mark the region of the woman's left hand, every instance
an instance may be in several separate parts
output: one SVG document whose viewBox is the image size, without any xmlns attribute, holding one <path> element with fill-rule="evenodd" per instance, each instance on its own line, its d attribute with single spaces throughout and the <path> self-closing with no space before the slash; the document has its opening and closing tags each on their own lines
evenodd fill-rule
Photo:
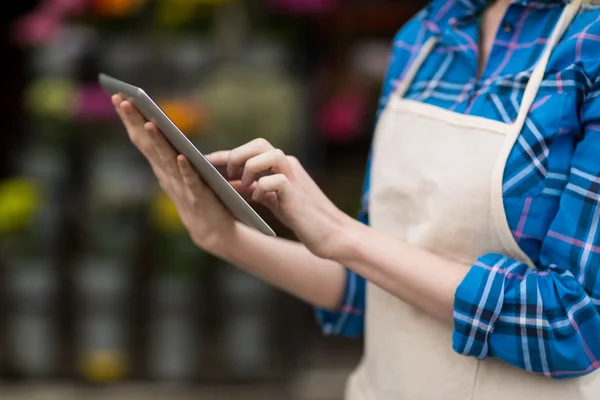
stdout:
<svg viewBox="0 0 600 400">
<path fill-rule="evenodd" d="M 252 193 L 252 199 L 266 206 L 288 227 L 294 231 L 300 241 L 314 254 L 323 258 L 332 258 L 341 242 L 344 227 L 354 220 L 337 208 L 324 194 L 295 157 L 288 156 L 264 139 L 257 139 L 233 150 L 217 152 L 207 156 L 208 160 L 217 167 L 227 167 L 228 179 L 239 180 L 242 192 Z"/>
</svg>

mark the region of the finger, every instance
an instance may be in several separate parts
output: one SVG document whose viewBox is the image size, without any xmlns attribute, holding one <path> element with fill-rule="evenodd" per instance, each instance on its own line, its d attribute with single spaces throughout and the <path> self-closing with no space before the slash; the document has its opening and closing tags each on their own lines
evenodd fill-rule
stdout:
<svg viewBox="0 0 600 400">
<path fill-rule="evenodd" d="M 119 106 L 119 109 L 122 111 L 123 115 L 124 122 L 127 127 L 140 129 L 144 124 L 146 120 L 129 100 L 123 100 Z"/>
<path fill-rule="evenodd" d="M 124 111 L 121 107 L 121 103 L 124 101 L 121 95 L 115 95 L 110 98 L 115 107 L 116 111 L 126 127 L 130 139 L 142 153 L 152 165 L 153 169 L 158 166 L 157 164 L 160 160 L 152 142 L 149 138 L 143 138 L 147 135 L 140 134 L 126 121 L 126 117 Z"/>
<path fill-rule="evenodd" d="M 145 120 L 133 105 L 128 100 L 123 100 L 116 108 L 118 114 L 126 128 L 127 132 L 132 143 L 145 155 L 149 155 L 153 146 L 152 142 L 144 131 L 144 127 Z"/>
<path fill-rule="evenodd" d="M 115 94 L 111 96 L 111 101 L 114 107 L 117 108 L 118 108 L 120 104 L 124 101 L 124 98 L 119 94 Z"/>
<path fill-rule="evenodd" d="M 241 181 L 237 180 L 238 181 L 233 181 L 229 182 L 234 189 L 247 201 L 252 201 L 252 196 L 257 186 L 256 182 L 252 184 L 252 185 L 248 187 L 246 186 L 242 186 Z"/>
<path fill-rule="evenodd" d="M 177 179 L 181 178 L 181 175 L 177 166 L 177 154 L 171 145 L 167 141 L 162 133 L 158 129 L 154 123 L 148 122 L 143 127 L 152 141 L 157 154 L 160 159 L 160 163 L 167 174 Z"/>
<path fill-rule="evenodd" d="M 205 156 L 208 161 L 216 168 L 219 173 L 229 181 L 233 180 L 234 178 L 229 176 L 227 172 L 227 164 L 229 157 L 230 151 L 218 151 Z"/>
<path fill-rule="evenodd" d="M 264 202 L 264 200 L 269 193 L 273 193 L 277 195 L 278 199 L 283 202 L 287 200 L 291 194 L 293 187 L 288 178 L 282 174 L 276 174 L 260 178 L 253 195 L 253 200 L 260 202 Z"/>
<path fill-rule="evenodd" d="M 148 161 L 154 174 L 157 178 L 160 184 L 163 189 L 167 189 L 166 185 L 167 181 L 165 172 L 161 169 L 160 164 L 160 159 L 153 145 L 148 145 L 143 147 L 135 145 L 137 146 Z M 120 106 L 124 99 L 120 94 L 116 94 L 111 97 L 111 101 L 116 111 L 123 121 L 125 123 L 125 116 L 123 111 Z"/>
<path fill-rule="evenodd" d="M 177 162 L 181 176 L 185 185 L 194 199 L 198 199 L 203 193 L 206 187 L 189 161 L 182 155 L 177 156 Z"/>
<path fill-rule="evenodd" d="M 226 166 L 228 162 L 231 151 L 230 150 L 227 150 L 223 151 L 217 151 L 212 153 L 205 156 L 209 162 L 215 166 Z"/>
<path fill-rule="evenodd" d="M 258 155 L 246 161 L 241 180 L 241 184 L 244 186 L 248 186 L 261 177 L 273 173 L 278 173 L 286 175 L 288 179 L 291 178 L 291 166 L 285 154 L 280 149 L 276 149 Z"/>
<path fill-rule="evenodd" d="M 276 193 L 266 193 L 262 199 L 260 200 L 261 204 L 262 204 L 273 210 L 275 210 L 277 206 L 278 202 L 278 198 Z"/>
<path fill-rule="evenodd" d="M 241 175 L 244 166 L 247 160 L 260 154 L 273 150 L 275 149 L 269 142 L 264 139 L 256 139 L 231 151 L 229 157 L 227 169 L 228 175 L 233 178 L 236 178 Z"/>
</svg>

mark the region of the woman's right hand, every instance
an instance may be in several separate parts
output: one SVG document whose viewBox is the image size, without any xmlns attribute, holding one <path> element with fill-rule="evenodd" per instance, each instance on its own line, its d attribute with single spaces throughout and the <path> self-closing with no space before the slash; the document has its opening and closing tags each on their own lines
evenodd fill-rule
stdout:
<svg viewBox="0 0 600 400">
<path fill-rule="evenodd" d="M 118 95 L 114 95 L 111 100 L 125 126 L 131 140 L 149 162 L 160 185 L 174 203 L 182 221 L 195 244 L 201 248 L 220 257 L 227 248 L 229 243 L 240 227 L 240 225 L 221 204 L 212 192 L 200 178 L 190 163 L 184 156 L 177 153 L 158 129 L 154 123 L 147 122 L 132 104 Z"/>
</svg>

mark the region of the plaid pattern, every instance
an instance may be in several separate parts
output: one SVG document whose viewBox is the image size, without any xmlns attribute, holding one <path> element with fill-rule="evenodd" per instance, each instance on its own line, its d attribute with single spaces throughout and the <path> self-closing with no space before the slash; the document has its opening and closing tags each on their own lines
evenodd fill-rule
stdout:
<svg viewBox="0 0 600 400">
<path fill-rule="evenodd" d="M 502 254 L 487 254 L 474 261 L 470 271 L 457 290 L 455 304 L 454 351 L 479 358 L 496 357 L 523 369 L 552 378 L 568 378 L 586 374 L 600 367 L 600 79 L 600 9 L 587 8 L 580 12 L 553 53 L 537 98 L 506 165 L 503 190 L 505 210 L 510 227 L 519 245 L 538 266 L 535 270 Z M 515 119 L 529 76 L 561 13 L 566 0 L 516 0 L 509 8 L 499 31 L 486 69 L 479 81 L 475 80 L 477 65 L 478 20 L 486 0 L 436 0 L 409 22 L 396 36 L 380 105 L 381 111 L 395 87 L 429 37 L 437 35 L 440 41 L 417 75 L 406 97 L 458 112 L 510 123 Z M 349 270 L 343 308 L 337 313 L 316 311 L 326 334 L 362 335 L 365 303 L 365 280 Z M 360 219 L 368 224 L 367 210 L 369 179 L 367 175 Z"/>
</svg>

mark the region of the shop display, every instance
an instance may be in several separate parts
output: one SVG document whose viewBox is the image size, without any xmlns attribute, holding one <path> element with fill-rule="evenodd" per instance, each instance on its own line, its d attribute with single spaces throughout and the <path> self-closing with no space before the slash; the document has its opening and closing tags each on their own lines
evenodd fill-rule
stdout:
<svg viewBox="0 0 600 400">
<path fill-rule="evenodd" d="M 208 256 L 190 240 L 171 201 L 159 188 L 148 164 L 131 143 L 108 96 L 95 80 L 100 71 L 145 88 L 174 122 L 204 153 L 233 148 L 261 136 L 286 152 L 297 156 L 344 210 L 354 210 L 358 199 L 347 189 L 362 178 L 364 160 L 343 150 L 368 143 L 376 94 L 387 64 L 389 39 L 365 38 L 361 27 L 371 27 L 378 36 L 392 24 L 375 24 L 378 13 L 389 14 L 388 22 L 399 17 L 388 11 L 407 8 L 399 4 L 333 0 L 268 0 L 248 3 L 236 0 L 48 0 L 14 27 L 15 40 L 30 45 L 28 74 L 32 75 L 24 95 L 26 136 L 16 158 L 16 176 L 0 182 L 0 233 L 1 297 L 7 301 L 6 314 L 0 317 L 5 334 L 0 336 L 6 375 L 37 379 L 68 378 L 106 384 L 130 379 L 182 383 L 215 379 L 222 382 L 268 380 L 293 372 L 292 355 L 277 355 L 282 336 L 304 336 L 305 330 L 287 326 L 302 317 L 280 318 L 276 292 L 260 280 Z M 258 209 L 269 223 L 275 219 L 267 210 Z M 329 59 L 341 49 L 345 61 Z M 362 22 L 360 10 L 368 11 Z M 337 162 L 346 156 L 348 165 Z M 311 310 L 304 308 L 310 321 Z"/>
<path fill-rule="evenodd" d="M 250 275 L 233 267 L 222 265 L 219 270 L 219 279 L 223 308 L 222 314 L 224 321 L 220 331 L 220 349 L 224 362 L 227 375 L 231 378 L 239 380 L 249 380 L 267 377 L 272 373 L 272 345 L 269 315 L 269 303 L 272 298 L 272 288 L 265 283 Z"/>
<path fill-rule="evenodd" d="M 145 38 L 136 31 L 129 35 L 118 36 L 104 44 L 99 55 L 99 70 L 104 71 L 111 71 L 112 74 L 124 80 L 133 81 L 143 79 L 145 75 L 151 72 L 160 73 L 152 64 L 155 55 L 155 51 Z"/>
<path fill-rule="evenodd" d="M 51 79 L 74 80 L 82 59 L 85 54 L 96 49 L 99 42 L 99 33 L 89 26 L 77 25 L 70 23 L 65 23 L 60 33 L 53 40 L 49 41 L 35 50 L 30 56 L 32 73 L 35 74 L 33 78 L 42 80 Z"/>
<path fill-rule="evenodd" d="M 22 177 L 0 182 L 0 256 L 4 261 L 4 274 L 6 281 L 9 314 L 5 325 L 9 342 L 9 362 L 16 372 L 26 377 L 35 378 L 51 377 L 55 372 L 58 360 L 58 342 L 56 320 L 57 277 L 52 268 L 52 256 L 51 245 L 46 234 L 53 234 L 47 221 L 40 218 L 43 210 L 47 208 L 42 191 L 36 181 L 29 177 Z"/>
<path fill-rule="evenodd" d="M 66 168 L 63 149 L 56 138 L 39 134 L 24 143 L 14 169 L 18 175 L 10 179 L 0 182 L 0 260 L 3 266 L 8 314 L 4 326 L 7 333 L 9 351 L 6 357 L 14 372 L 21 376 L 35 379 L 50 378 L 56 375 L 60 359 L 58 312 L 59 278 L 55 267 L 60 221 L 60 196 L 64 183 Z M 35 127 L 45 119 L 46 132 L 51 131 L 63 122 L 53 124 L 42 115 L 53 115 L 55 120 L 64 121 L 64 115 L 49 94 L 47 108 L 43 111 L 38 109 L 37 117 L 30 120 L 30 126 Z M 45 88 L 51 88 L 53 84 L 48 84 Z M 34 105 L 30 110 L 37 110 Z"/>
<path fill-rule="evenodd" d="M 86 211 L 84 222 L 86 245 L 75 272 L 76 325 L 78 370 L 83 377 L 93 382 L 110 382 L 122 379 L 127 375 L 130 362 L 129 345 L 131 293 L 132 289 L 131 272 L 141 227 L 143 205 L 149 197 L 153 184 L 150 174 L 129 144 L 117 142 L 96 149 L 90 160 L 91 170 L 87 194 Z"/>
<path fill-rule="evenodd" d="M 102 383 L 118 381 L 127 376 L 130 360 L 128 349 L 129 316 L 128 311 L 130 284 L 130 270 L 127 264 L 121 259 L 93 254 L 87 254 L 77 266 L 75 282 L 76 305 L 77 369 L 83 378 L 91 382 Z"/>
<path fill-rule="evenodd" d="M 5 327 L 9 342 L 8 360 L 15 372 L 25 377 L 34 379 L 51 378 L 55 376 L 57 370 L 59 358 L 59 345 L 57 318 L 57 304 L 58 284 L 56 275 L 52 270 L 49 259 L 40 257 L 31 257 L 23 254 L 18 257 L 12 257 L 8 259 L 5 274 L 8 289 L 7 297 L 10 308 Z"/>
<path fill-rule="evenodd" d="M 273 73 L 267 69 L 238 64 L 232 65 L 223 65 L 205 77 L 198 94 L 208 110 L 210 120 L 209 135 L 206 139 L 212 149 L 225 149 L 235 147 L 259 137 L 267 139 L 276 147 L 286 149 L 296 142 L 297 127 L 300 126 L 301 106 L 296 99 L 301 98 L 301 93 L 296 83 L 290 77 Z"/>
<path fill-rule="evenodd" d="M 204 336 L 200 326 L 194 321 L 197 295 L 197 289 L 194 281 L 174 274 L 168 274 L 163 272 L 154 278 L 151 285 L 150 294 L 152 311 L 148 328 L 148 371 L 151 378 L 160 381 L 189 381 L 197 378 L 202 355 L 202 347 Z M 202 265 L 196 265 L 199 269 Z"/>
<path fill-rule="evenodd" d="M 204 36 L 196 34 L 181 34 L 176 37 L 165 40 L 165 58 L 171 61 L 172 77 L 176 77 L 179 79 L 186 79 L 186 90 L 191 82 L 198 81 L 202 76 L 205 68 L 213 62 L 215 57 L 214 50 L 211 45 Z"/>
<path fill-rule="evenodd" d="M 206 255 L 193 244 L 184 228 L 174 205 L 164 192 L 160 191 L 153 201 L 151 209 L 151 221 L 159 236 L 158 244 L 154 250 L 156 272 L 150 284 L 150 299 L 151 311 L 148 333 L 148 367 L 150 375 L 153 379 L 168 381 L 178 381 L 193 380 L 197 375 L 203 353 L 203 337 L 202 326 L 194 319 L 201 305 L 197 303 L 198 295 L 198 277 L 202 277 L 205 266 Z"/>
<path fill-rule="evenodd" d="M 34 235 L 37 239 L 35 246 L 27 250 L 28 254 L 38 253 L 42 257 L 47 257 L 50 264 L 56 251 L 61 212 L 61 195 L 64 188 L 67 168 L 64 151 L 58 143 L 53 140 L 45 141 L 42 136 L 23 150 L 17 164 L 16 169 L 23 178 L 21 182 L 21 198 L 18 202 L 21 208 L 31 207 L 30 211 L 37 209 L 33 218 Z M 0 206 L 0 209 L 9 209 Z"/>
</svg>

